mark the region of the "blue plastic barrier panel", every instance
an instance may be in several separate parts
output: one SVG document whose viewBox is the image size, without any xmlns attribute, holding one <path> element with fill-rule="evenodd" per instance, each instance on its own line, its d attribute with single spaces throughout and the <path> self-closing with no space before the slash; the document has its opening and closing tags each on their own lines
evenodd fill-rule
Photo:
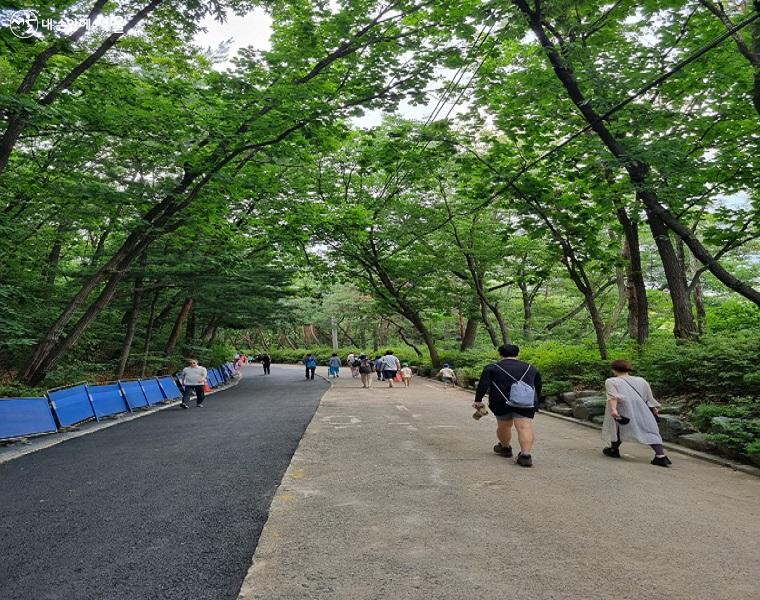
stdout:
<svg viewBox="0 0 760 600">
<path fill-rule="evenodd" d="M 96 416 L 85 385 L 81 384 L 73 387 L 49 391 L 48 394 L 51 406 L 60 426 L 65 427 L 97 417 Z"/>
<path fill-rule="evenodd" d="M 120 381 L 119 384 L 121 388 L 123 395 L 131 409 L 145 407 L 149 405 L 148 401 L 142 388 L 139 381 Z"/>
<path fill-rule="evenodd" d="M 213 371 L 217 379 L 218 383 L 218 385 L 221 385 L 226 382 L 223 372 L 221 368 L 218 367 L 213 369 Z"/>
<path fill-rule="evenodd" d="M 130 409 L 126 401 L 122 395 L 120 387 L 118 383 L 113 384 L 95 385 L 88 385 L 87 387 L 97 418 L 105 417 L 121 413 L 128 412 Z"/>
<path fill-rule="evenodd" d="M 157 379 L 159 384 L 161 388 L 164 393 L 166 399 L 176 399 L 181 397 L 182 393 L 179 388 L 174 378 L 170 376 L 165 376 Z"/>
<path fill-rule="evenodd" d="M 210 369 L 208 372 L 208 380 L 210 385 L 215 388 L 219 386 L 220 384 L 220 380 L 217 374 L 216 369 Z"/>
<path fill-rule="evenodd" d="M 18 437 L 28 435 L 55 432 L 57 429 L 47 398 L 0 398 L 0 439 Z"/>
<path fill-rule="evenodd" d="M 139 381 L 149 405 L 154 405 L 164 401 L 165 398 L 158 382 L 155 378 Z"/>
</svg>

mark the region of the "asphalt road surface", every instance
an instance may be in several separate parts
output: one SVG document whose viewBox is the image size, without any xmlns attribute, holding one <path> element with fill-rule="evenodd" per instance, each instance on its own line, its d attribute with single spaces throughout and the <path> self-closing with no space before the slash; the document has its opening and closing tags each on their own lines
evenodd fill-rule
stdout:
<svg viewBox="0 0 760 600">
<path fill-rule="evenodd" d="M 264 377 L 260 366 L 246 368 L 240 385 L 208 397 L 203 408 L 173 408 L 84 436 L 0 465 L 0 600 L 122 600 L 174 599 L 219 600 L 236 597 L 256 547 L 274 493 L 327 385 L 323 380 L 306 381 L 300 370 L 273 368 L 270 376 Z"/>
</svg>

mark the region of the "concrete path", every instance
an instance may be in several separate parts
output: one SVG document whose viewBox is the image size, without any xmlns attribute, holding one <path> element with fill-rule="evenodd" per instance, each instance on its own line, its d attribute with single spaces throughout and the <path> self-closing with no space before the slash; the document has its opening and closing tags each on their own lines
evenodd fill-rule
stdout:
<svg viewBox="0 0 760 600">
<path fill-rule="evenodd" d="M 325 395 L 276 495 L 251 568 L 241 590 L 240 600 L 370 600 L 427 600 L 436 599 L 531 600 L 566 599 L 757 600 L 760 596 L 760 479 L 674 453 L 672 470 L 650 466 L 650 449 L 636 445 L 623 445 L 624 460 L 603 458 L 598 432 L 546 416 L 538 416 L 534 469 L 525 469 L 493 453 L 495 421 L 491 415 L 477 423 L 471 417 L 471 394 L 417 379 L 411 388 L 361 390 L 357 381 L 343 378 Z"/>
<path fill-rule="evenodd" d="M 300 371 L 272 368 L 272 376 L 264 377 L 260 366 L 244 368 L 244 378 L 238 386 L 208 397 L 203 409 L 174 407 L 118 425 L 0 464 L 0 600 L 222 600 L 236 597 L 257 543 L 273 495 L 326 386 L 323 380 L 305 381 Z"/>
</svg>

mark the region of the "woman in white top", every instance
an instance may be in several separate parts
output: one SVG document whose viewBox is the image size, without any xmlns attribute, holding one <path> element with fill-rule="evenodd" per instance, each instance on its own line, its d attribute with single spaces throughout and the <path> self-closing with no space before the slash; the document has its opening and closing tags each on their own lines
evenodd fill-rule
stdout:
<svg viewBox="0 0 760 600">
<path fill-rule="evenodd" d="M 634 440 L 651 446 L 656 454 L 650 464 L 667 467 L 672 463 L 665 454 L 657 422 L 657 408 L 661 405 L 655 400 L 648 382 L 644 379 L 630 374 L 634 369 L 628 361 L 616 360 L 611 365 L 614 376 L 604 381 L 608 400 L 605 413 L 602 431 L 602 439 L 611 445 L 602 451 L 607 457 L 620 458 L 619 448 L 623 441 Z"/>
</svg>

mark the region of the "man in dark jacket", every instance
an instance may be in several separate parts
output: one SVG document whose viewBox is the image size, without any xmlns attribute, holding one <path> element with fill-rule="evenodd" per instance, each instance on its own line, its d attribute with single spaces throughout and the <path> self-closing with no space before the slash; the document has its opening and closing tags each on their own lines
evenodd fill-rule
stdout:
<svg viewBox="0 0 760 600">
<path fill-rule="evenodd" d="M 516 460 L 517 464 L 526 467 L 532 467 L 531 454 L 534 438 L 532 421 L 538 406 L 542 384 L 540 374 L 534 366 L 516 359 L 520 350 L 516 345 L 506 344 L 497 348 L 501 359 L 498 363 L 487 365 L 484 369 L 479 380 L 473 408 L 483 408 L 482 401 L 487 392 L 489 399 L 489 407 L 497 420 L 497 437 L 499 442 L 494 448 L 494 452 L 505 457 L 513 457 L 513 452 L 511 447 L 512 425 L 517 431 L 520 450 Z M 519 406 L 510 399 L 513 385 L 519 382 L 529 385 L 534 391 L 533 406 Z"/>
</svg>

